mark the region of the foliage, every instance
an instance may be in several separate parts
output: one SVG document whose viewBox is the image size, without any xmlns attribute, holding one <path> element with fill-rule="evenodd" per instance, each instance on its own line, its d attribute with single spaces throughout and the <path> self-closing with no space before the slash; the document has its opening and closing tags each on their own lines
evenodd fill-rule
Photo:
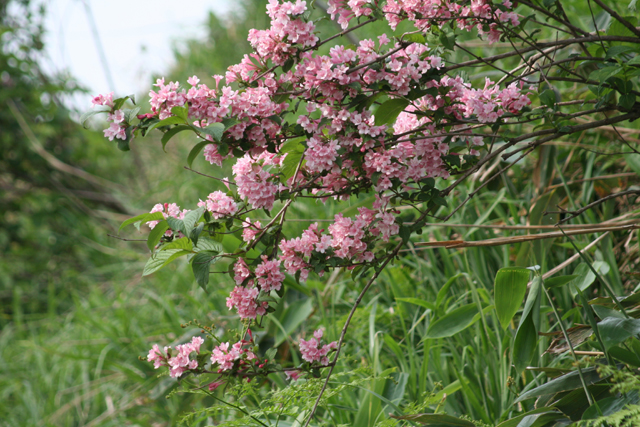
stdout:
<svg viewBox="0 0 640 427">
<path fill-rule="evenodd" d="M 544 75 L 531 68 L 538 85 L 530 96 L 533 107 L 521 124 L 503 125 L 486 132 L 500 135 L 475 165 L 469 160 L 468 177 L 444 197 L 449 207 L 439 206 L 431 214 L 449 221 L 425 222 L 422 227 L 406 231 L 404 224 L 420 218 L 398 200 L 400 235 L 390 239 L 404 245 L 359 301 L 358 297 L 372 272 L 358 275 L 329 265 L 323 278 L 312 271 L 307 281 L 298 284 L 294 274 L 283 279 L 284 294 L 266 301 L 274 311 L 261 320 L 263 329 L 251 326 L 258 348 L 256 354 L 273 359 L 282 369 L 303 366 L 295 342 L 322 326 L 326 336 L 337 340 L 348 316 L 353 312 L 344 347 L 330 377 L 325 373 L 287 385 L 281 372 L 248 382 L 240 375 L 225 377 L 226 384 L 207 392 L 212 380 L 204 371 L 177 381 L 161 375 L 156 379 L 149 363 L 132 359 L 155 341 L 177 346 L 197 335 L 233 341 L 243 337 L 228 330 L 235 325 L 223 300 L 237 282 L 226 273 L 211 274 L 206 293 L 197 285 L 186 284 L 201 265 L 172 262 L 156 273 L 158 281 L 135 286 L 117 283 L 106 295 L 96 290 L 59 332 L 68 354 L 73 352 L 73 339 L 103 339 L 100 350 L 83 349 L 77 365 L 65 356 L 52 362 L 60 374 L 106 369 L 124 376 L 84 384 L 76 405 L 91 406 L 92 416 L 65 410 L 65 421 L 94 419 L 94 424 L 135 422 L 198 425 L 301 425 L 307 419 L 324 380 L 330 381 L 312 425 L 448 425 L 546 425 L 575 421 L 630 425 L 636 421 L 638 352 L 634 316 L 637 309 L 637 203 L 630 191 L 635 191 L 637 154 L 615 154 L 635 148 L 636 122 L 584 129 L 571 136 L 568 131 L 627 113 L 620 101 L 628 87 L 607 78 L 591 89 L 570 79 L 589 79 L 599 63 L 620 65 L 624 72 L 633 72 L 635 51 L 615 52 L 636 43 L 593 40 L 584 44 L 593 59 L 575 59 L 569 49 L 554 51 L 553 61 L 540 57 Z M 167 215 L 166 224 L 186 237 L 163 236 L 164 229 L 145 241 L 160 246 L 152 259 L 178 249 L 200 253 L 195 237 L 221 241 L 225 253 L 234 253 L 242 236 L 222 218 L 213 218 L 213 210 L 199 234 Z M 589 9 L 583 2 L 549 3 L 532 12 L 528 2 L 519 2 L 517 12 L 524 16 L 534 13 L 522 30 L 542 30 L 526 43 L 552 43 L 565 37 L 543 24 L 558 25 L 557 18 L 573 23 L 579 30 L 593 33 Z M 347 205 L 331 199 L 322 204 L 300 198 L 291 204 L 279 236 L 297 237 L 316 219 L 324 229 L 337 213 L 353 217 L 358 206 L 371 206 L 372 200 L 362 194 Z M 491 46 L 462 31 L 447 31 L 444 35 L 428 36 L 429 44 L 443 49 L 447 64 L 490 58 L 512 48 L 508 38 Z M 154 183 L 156 189 L 178 184 L 180 201 L 165 190 L 161 197 L 184 204 L 216 189 L 239 204 L 243 203 L 221 183 L 195 174 L 184 182 L 165 172 Z M 517 70 L 520 58 L 512 55 L 490 66 L 481 61 L 463 77 L 481 88 L 487 75 L 498 81 L 504 70 Z M 555 137 L 534 148 L 539 139 L 522 139 L 520 146 L 533 151 L 518 162 L 491 155 L 530 131 Z M 184 159 L 196 144 L 180 131 L 181 147 L 168 138 L 149 148 L 149 162 L 157 162 L 163 148 Z M 233 147 L 213 129 L 211 137 L 191 159 L 192 167 L 219 178 L 230 176 L 229 164 L 223 164 L 223 172 L 205 170 L 201 151 L 212 142 Z M 285 150 L 296 160 L 291 177 L 308 146 L 296 141 Z M 604 23 L 621 32 L 593 2 L 597 28 Z M 566 218 L 572 221 L 551 235 L 536 235 Z M 113 409 L 95 415 L 96 407 L 104 406 L 105 396 L 115 396 Z M 250 212 L 252 223 L 268 224 L 267 212 Z M 190 116 L 164 131 L 182 126 L 199 133 Z M 126 277 L 144 266 L 138 262 L 113 277 Z M 366 26 L 353 32 L 363 38 L 378 34 Z M 35 351 L 27 365 L 45 371 Z M 226 272 L 231 263 L 220 260 L 210 270 Z M 158 215 L 135 220 L 146 235 L 145 221 L 161 219 Z M 268 255 L 280 238 L 273 238 L 261 247 Z M 212 327 L 188 321 L 194 317 L 215 322 Z M 602 112 L 576 116 L 598 104 Z M 565 76 L 555 60 L 572 65 Z M 388 119 L 394 121 L 393 104 L 387 104 Z M 445 182 L 435 181 L 434 190 L 445 191 Z M 624 16 L 626 5 L 619 2 L 614 5 Z M 299 400 L 289 405 L 278 405 L 289 398 Z M 54 425 L 62 420 L 53 416 L 46 421 Z M 425 200 L 417 199 L 414 205 L 423 209 Z M 608 84 L 618 88 L 604 93 Z M 595 201 L 592 209 L 578 212 Z M 185 331 L 173 329 L 182 322 Z M 631 75 L 632 91 L 638 88 Z M 68 384 L 82 384 L 80 377 Z M 289 114 L 283 121 L 296 122 Z"/>
</svg>

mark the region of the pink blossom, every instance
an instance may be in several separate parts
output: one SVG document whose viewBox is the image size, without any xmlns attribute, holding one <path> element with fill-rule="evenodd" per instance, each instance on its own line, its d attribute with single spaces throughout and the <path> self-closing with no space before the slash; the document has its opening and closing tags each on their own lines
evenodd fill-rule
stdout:
<svg viewBox="0 0 640 427">
<path fill-rule="evenodd" d="M 107 106 L 111 108 L 114 106 L 113 99 L 113 92 L 109 92 L 111 93 L 104 94 L 100 94 L 96 96 L 92 99 L 92 107 L 96 105 L 100 105 L 99 106 L 103 105 Z"/>
<path fill-rule="evenodd" d="M 261 229 L 262 225 L 259 221 L 254 221 L 253 225 L 248 217 L 245 222 L 247 225 L 243 230 L 242 237 L 244 242 L 248 243 L 255 239 L 256 235 L 262 231 Z"/>
<path fill-rule="evenodd" d="M 323 330 L 319 329 L 314 332 L 314 337 L 307 341 L 300 338 L 299 345 L 303 360 L 312 363 L 318 362 L 324 366 L 329 366 L 329 361 L 327 355 L 329 351 L 337 349 L 337 342 L 335 341 L 321 346 L 321 339 L 323 335 Z"/>
<path fill-rule="evenodd" d="M 242 340 L 230 346 L 228 342 L 220 344 L 219 346 L 215 347 L 212 352 L 211 359 L 212 364 L 217 364 L 220 371 L 232 370 L 237 360 L 252 360 L 256 358 L 255 354 L 245 347 L 253 342 Z"/>
<path fill-rule="evenodd" d="M 278 260 L 268 260 L 267 256 L 262 256 L 263 262 L 256 267 L 255 272 L 256 276 L 258 279 L 258 284 L 263 292 L 268 292 L 272 290 L 280 291 L 285 275 L 279 269 L 281 262 Z"/>
<path fill-rule="evenodd" d="M 255 287 L 247 288 L 240 286 L 236 286 L 227 299 L 226 304 L 229 309 L 236 308 L 241 319 L 255 319 L 258 315 L 262 315 L 266 314 L 266 308 L 268 308 L 268 302 L 263 302 L 259 304 L 256 300 L 259 294 L 259 290 Z"/>
<path fill-rule="evenodd" d="M 216 192 L 210 193 L 206 201 L 201 200 L 198 204 L 198 206 L 205 206 L 207 211 L 209 211 L 214 219 L 218 219 L 223 217 L 232 216 L 238 211 L 238 207 L 233 198 L 220 191 L 214 191 Z"/>
</svg>

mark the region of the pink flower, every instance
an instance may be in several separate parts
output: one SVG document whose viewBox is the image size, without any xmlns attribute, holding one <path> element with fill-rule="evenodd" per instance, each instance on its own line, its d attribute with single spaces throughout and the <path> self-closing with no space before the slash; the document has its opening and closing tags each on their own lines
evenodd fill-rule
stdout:
<svg viewBox="0 0 640 427">
<path fill-rule="evenodd" d="M 244 228 L 242 233 L 243 239 L 246 243 L 248 243 L 255 239 L 256 235 L 262 231 L 261 229 L 262 225 L 258 220 L 252 224 L 249 218 L 244 222 L 249 225 Z"/>
<path fill-rule="evenodd" d="M 259 290 L 255 287 L 247 288 L 240 286 L 236 286 L 227 299 L 226 304 L 229 309 L 236 308 L 241 319 L 255 319 L 258 315 L 262 315 L 266 314 L 266 308 L 268 308 L 268 303 L 264 301 L 259 304 L 256 300 L 259 294 Z"/>
<path fill-rule="evenodd" d="M 302 372 L 298 370 L 285 370 L 284 373 L 286 377 L 287 380 L 296 381 L 299 379 L 300 379 Z"/>
<path fill-rule="evenodd" d="M 109 107 L 113 107 L 114 103 L 113 102 L 113 92 L 111 92 L 107 94 L 100 94 L 96 96 L 92 99 L 92 107 L 96 105 L 105 105 Z"/>
<path fill-rule="evenodd" d="M 147 359 L 150 362 L 154 362 L 154 369 L 157 369 L 164 364 L 166 364 L 167 357 L 165 355 L 167 351 L 167 347 L 164 348 L 164 353 L 160 351 L 158 344 L 154 344 L 148 354 Z"/>
<path fill-rule="evenodd" d="M 212 352 L 211 359 L 212 364 L 218 364 L 220 371 L 232 370 L 237 360 L 252 360 L 256 358 L 255 353 L 244 347 L 252 344 L 252 341 L 241 340 L 230 347 L 228 342 L 220 344 L 219 346 L 215 347 Z"/>
<path fill-rule="evenodd" d="M 238 206 L 231 197 L 220 191 L 216 191 L 209 194 L 208 198 L 205 202 L 201 200 L 198 204 L 198 206 L 205 206 L 207 211 L 209 211 L 214 219 L 218 219 L 224 217 L 234 215 L 238 210 Z"/>
<path fill-rule="evenodd" d="M 321 339 L 323 335 L 323 330 L 319 329 L 314 332 L 314 337 L 307 341 L 300 338 L 299 345 L 303 360 L 312 363 L 318 362 L 324 366 L 329 366 L 329 361 L 327 355 L 329 351 L 337 349 L 337 342 L 335 341 L 321 346 Z"/>
<path fill-rule="evenodd" d="M 258 280 L 258 284 L 263 292 L 268 292 L 272 290 L 280 291 L 285 275 L 279 269 L 281 261 L 270 260 L 270 262 L 266 256 L 262 256 L 263 262 L 256 267 L 255 273 Z"/>
</svg>

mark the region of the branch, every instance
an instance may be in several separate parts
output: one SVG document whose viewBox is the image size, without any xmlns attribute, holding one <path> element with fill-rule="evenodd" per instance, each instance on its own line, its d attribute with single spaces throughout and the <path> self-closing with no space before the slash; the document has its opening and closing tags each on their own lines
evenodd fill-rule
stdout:
<svg viewBox="0 0 640 427">
<path fill-rule="evenodd" d="M 640 37 L 640 31 L 636 27 L 626 20 L 616 12 L 610 8 L 600 0 L 592 0 L 597 4 L 604 10 L 608 13 L 628 29 L 639 37 Z"/>
<path fill-rule="evenodd" d="M 636 194 L 640 196 L 640 190 L 629 190 L 625 191 L 611 194 L 600 199 L 585 206 L 584 207 L 574 211 L 557 211 L 545 212 L 545 214 L 550 213 L 560 213 L 569 214 L 572 215 L 568 217 L 559 221 L 558 224 L 561 224 L 570 220 L 580 215 L 586 211 L 608 200 L 615 198 L 633 194 Z"/>
</svg>

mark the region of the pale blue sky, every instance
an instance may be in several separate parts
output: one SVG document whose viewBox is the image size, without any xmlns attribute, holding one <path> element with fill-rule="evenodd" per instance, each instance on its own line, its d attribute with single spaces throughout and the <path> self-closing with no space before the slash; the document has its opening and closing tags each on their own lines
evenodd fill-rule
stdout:
<svg viewBox="0 0 640 427">
<path fill-rule="evenodd" d="M 47 36 L 46 43 L 49 60 L 46 68 L 58 70 L 67 69 L 84 85 L 96 93 L 104 93 L 112 91 L 100 60 L 83 1 L 88 1 L 98 30 L 113 79 L 117 96 L 149 91 L 149 75 L 157 73 L 161 74 L 169 69 L 172 61 L 172 43 L 190 37 L 204 36 L 207 13 L 211 10 L 222 16 L 233 7 L 233 0 L 49 0 L 46 21 Z M 87 95 L 71 102 L 78 108 L 89 107 L 91 97 Z"/>
</svg>

